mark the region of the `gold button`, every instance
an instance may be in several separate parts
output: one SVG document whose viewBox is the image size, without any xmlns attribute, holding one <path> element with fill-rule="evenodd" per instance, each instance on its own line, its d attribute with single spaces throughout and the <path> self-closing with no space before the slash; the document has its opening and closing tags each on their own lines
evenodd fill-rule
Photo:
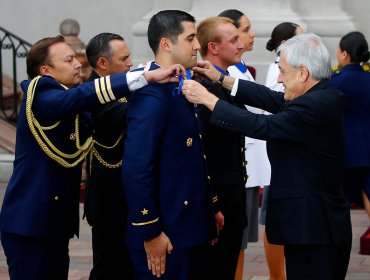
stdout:
<svg viewBox="0 0 370 280">
<path fill-rule="evenodd" d="M 202 135 L 200 133 L 199 135 L 200 139 L 202 139 Z"/>
<path fill-rule="evenodd" d="M 211 180 L 211 177 L 209 176 L 207 176 L 208 180 Z"/>
<path fill-rule="evenodd" d="M 59 199 L 58 195 L 57 197 L 56 195 L 54 198 L 55 201 L 58 201 Z"/>
<path fill-rule="evenodd" d="M 186 143 L 187 147 L 191 147 L 193 142 L 193 139 L 189 137 L 186 141 Z"/>
<path fill-rule="evenodd" d="M 196 114 L 195 112 L 195 117 L 198 118 L 197 112 Z"/>
<path fill-rule="evenodd" d="M 75 133 L 71 133 L 69 139 L 72 140 L 76 140 L 76 134 Z"/>
<path fill-rule="evenodd" d="M 206 155 L 205 154 L 203 155 L 204 159 L 206 159 Z"/>
<path fill-rule="evenodd" d="M 243 177 L 244 183 L 246 181 L 246 177 Z"/>
<path fill-rule="evenodd" d="M 243 162 L 242 164 L 243 168 L 245 166 L 245 162 Z"/>
<path fill-rule="evenodd" d="M 241 152 L 245 151 L 244 150 L 243 146 L 241 149 Z"/>
<path fill-rule="evenodd" d="M 184 205 L 186 206 L 190 203 L 188 201 L 184 201 Z"/>
</svg>

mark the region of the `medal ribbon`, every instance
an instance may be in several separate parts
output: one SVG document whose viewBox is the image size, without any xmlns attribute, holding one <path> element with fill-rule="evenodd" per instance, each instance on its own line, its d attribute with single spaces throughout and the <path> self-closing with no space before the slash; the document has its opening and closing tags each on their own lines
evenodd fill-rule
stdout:
<svg viewBox="0 0 370 280">
<path fill-rule="evenodd" d="M 177 94 L 177 96 L 181 94 L 183 84 L 185 79 L 182 74 L 179 77 L 180 80 L 179 85 L 177 88 L 174 88 L 172 93 L 175 97 Z M 186 79 L 191 79 L 192 75 L 191 77 L 191 71 L 187 69 L 186 70 Z"/>
</svg>

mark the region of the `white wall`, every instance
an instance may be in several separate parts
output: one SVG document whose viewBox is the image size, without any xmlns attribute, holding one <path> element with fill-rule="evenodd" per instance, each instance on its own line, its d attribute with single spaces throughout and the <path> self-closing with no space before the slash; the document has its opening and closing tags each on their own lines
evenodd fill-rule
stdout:
<svg viewBox="0 0 370 280">
<path fill-rule="evenodd" d="M 178 5 L 191 9 L 191 13 L 195 15 L 198 22 L 205 17 L 216 15 L 225 8 L 236 8 L 241 10 L 249 16 L 256 32 L 256 39 L 254 51 L 245 55 L 244 59 L 251 65 L 258 65 L 257 81 L 263 83 L 266 69 L 269 62 L 273 60 L 274 54 L 266 51 L 265 46 L 267 39 L 268 29 L 274 27 L 277 22 L 285 20 L 295 21 L 301 19 L 313 20 L 318 17 L 328 19 L 340 11 L 344 11 L 352 18 L 351 24 L 358 30 L 364 33 L 370 42 L 370 22 L 369 18 L 370 6 L 370 0 L 257 0 L 229 1 L 223 0 L 183 0 L 179 2 L 175 0 L 170 1 L 166 0 L 0 0 L 0 26 L 31 43 L 35 43 L 38 39 L 48 36 L 54 36 L 59 34 L 59 25 L 65 18 L 72 18 L 78 21 L 80 25 L 80 39 L 86 43 L 92 37 L 101 32 L 112 32 L 117 33 L 125 37 L 132 52 L 134 61 L 140 61 L 147 58 L 140 57 L 142 53 L 141 49 L 146 47 L 147 42 L 145 37 L 139 38 L 133 35 L 133 26 L 141 22 L 143 18 L 149 18 L 152 12 L 159 8 L 178 8 Z M 333 53 L 339 37 L 350 30 L 343 30 L 343 34 L 329 34 L 334 27 L 328 28 L 328 24 L 323 24 L 321 29 L 320 25 L 310 25 L 315 32 L 321 30 L 326 34 L 324 40 L 330 45 L 330 49 Z M 9 74 L 12 70 L 10 58 L 2 50 L 4 66 L 3 70 L 5 74 Z M 18 76 L 20 80 L 26 78 L 25 67 L 25 60 L 23 59 L 18 62 L 19 67 Z M 148 59 L 152 58 L 150 50 L 147 54 Z M 212 3 L 203 7 L 207 2 Z M 316 13 L 315 8 L 320 9 Z"/>
</svg>

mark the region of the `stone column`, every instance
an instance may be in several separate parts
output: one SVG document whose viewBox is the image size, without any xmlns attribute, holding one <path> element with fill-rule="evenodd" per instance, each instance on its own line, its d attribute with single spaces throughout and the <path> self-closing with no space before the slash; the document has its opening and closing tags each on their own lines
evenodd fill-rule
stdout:
<svg viewBox="0 0 370 280">
<path fill-rule="evenodd" d="M 307 25 L 307 31 L 314 33 L 322 37 L 331 54 L 333 66 L 337 64 L 336 58 L 337 46 L 341 37 L 347 33 L 356 30 L 356 27 L 352 17 L 343 10 L 344 5 L 343 0 L 290 0 L 293 8 L 297 13 L 301 15 L 302 19 Z"/>
<path fill-rule="evenodd" d="M 198 23 L 206 17 L 216 16 L 225 9 L 238 9 L 247 15 L 251 21 L 252 27 L 256 35 L 254 50 L 243 55 L 243 59 L 248 64 L 255 67 L 257 71 L 257 82 L 264 83 L 268 65 L 274 60 L 275 54 L 266 50 L 265 46 L 269 38 L 273 28 L 278 24 L 285 21 L 295 22 L 303 27 L 306 31 L 315 33 L 322 36 L 332 55 L 332 63 L 336 64 L 336 47 L 341 36 L 350 31 L 354 30 L 355 26 L 351 17 L 346 14 L 343 9 L 343 0 L 257 0 L 193 0 L 183 1 L 155 0 L 151 12 L 143 16 L 142 20 L 133 25 L 134 41 L 134 48 L 133 52 L 134 64 L 138 62 L 142 62 L 153 58 L 153 54 L 148 45 L 146 34 L 149 19 L 155 13 L 160 10 L 167 9 L 178 9 L 186 11 L 195 16 Z"/>
<path fill-rule="evenodd" d="M 87 59 L 86 54 L 86 49 L 85 45 L 78 37 L 79 31 L 80 33 L 80 28 L 79 24 L 76 20 L 72 19 L 67 19 L 62 21 L 60 25 L 60 33 L 65 39 L 67 44 L 74 50 L 76 55 L 76 59 L 81 63 L 81 76 L 84 82 L 88 79 L 92 71 Z"/>
<path fill-rule="evenodd" d="M 143 16 L 141 20 L 133 25 L 132 30 L 134 36 L 133 49 L 133 59 L 134 67 L 140 63 L 144 63 L 149 60 L 154 60 L 154 55 L 152 51 L 149 46 L 147 38 L 147 30 L 150 18 L 159 11 L 164 10 L 171 9 L 187 11 L 191 10 L 193 0 L 182 1 L 164 0 L 154 0 L 153 8 L 150 12 Z"/>
</svg>

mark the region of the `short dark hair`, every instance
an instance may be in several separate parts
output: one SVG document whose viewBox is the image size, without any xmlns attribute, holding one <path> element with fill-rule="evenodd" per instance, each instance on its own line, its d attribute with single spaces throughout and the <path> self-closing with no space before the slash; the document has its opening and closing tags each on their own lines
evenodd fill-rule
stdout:
<svg viewBox="0 0 370 280">
<path fill-rule="evenodd" d="M 95 68 L 99 57 L 105 57 L 108 59 L 110 59 L 112 55 L 112 51 L 109 42 L 113 40 L 117 40 L 124 41 L 123 37 L 117 34 L 105 32 L 106 33 L 101 33 L 93 37 L 88 43 L 86 47 L 86 55 L 89 63 L 92 68 Z"/>
<path fill-rule="evenodd" d="M 351 32 L 342 37 L 340 41 L 339 46 L 342 51 L 347 51 L 350 57 L 350 61 L 353 63 L 357 63 L 358 64 L 362 62 L 366 62 L 369 60 L 370 56 L 368 46 L 368 44 L 363 34 L 359 32 L 355 31 L 356 32 Z"/>
<path fill-rule="evenodd" d="M 157 53 L 159 46 L 160 40 L 165 37 L 170 39 L 173 43 L 177 43 L 178 35 L 185 31 L 181 23 L 185 21 L 196 23 L 195 18 L 189 14 L 183 11 L 177 10 L 163 10 L 152 16 L 149 23 L 147 33 L 149 45 L 154 53 L 155 54 Z"/>
<path fill-rule="evenodd" d="M 284 22 L 279 24 L 272 30 L 271 37 L 269 40 L 266 45 L 266 49 L 270 51 L 277 50 L 280 45 L 281 45 L 282 41 L 285 41 L 291 38 L 296 35 L 296 31 L 299 26 L 300 25 L 290 22 Z"/>
<path fill-rule="evenodd" d="M 38 41 L 32 46 L 27 55 L 26 62 L 27 68 L 27 72 L 29 79 L 32 79 L 39 75 L 40 75 L 40 67 L 44 65 L 48 65 L 52 66 L 49 55 L 49 50 L 51 46 L 57 43 L 65 42 L 64 36 L 59 35 L 55 37 L 47 37 L 42 39 Z"/>
<path fill-rule="evenodd" d="M 240 18 L 245 15 L 245 14 L 238 10 L 234 9 L 230 9 L 222 12 L 217 16 L 222 17 L 226 17 L 232 20 L 233 20 L 234 24 L 235 27 L 238 28 L 240 27 Z"/>
</svg>

